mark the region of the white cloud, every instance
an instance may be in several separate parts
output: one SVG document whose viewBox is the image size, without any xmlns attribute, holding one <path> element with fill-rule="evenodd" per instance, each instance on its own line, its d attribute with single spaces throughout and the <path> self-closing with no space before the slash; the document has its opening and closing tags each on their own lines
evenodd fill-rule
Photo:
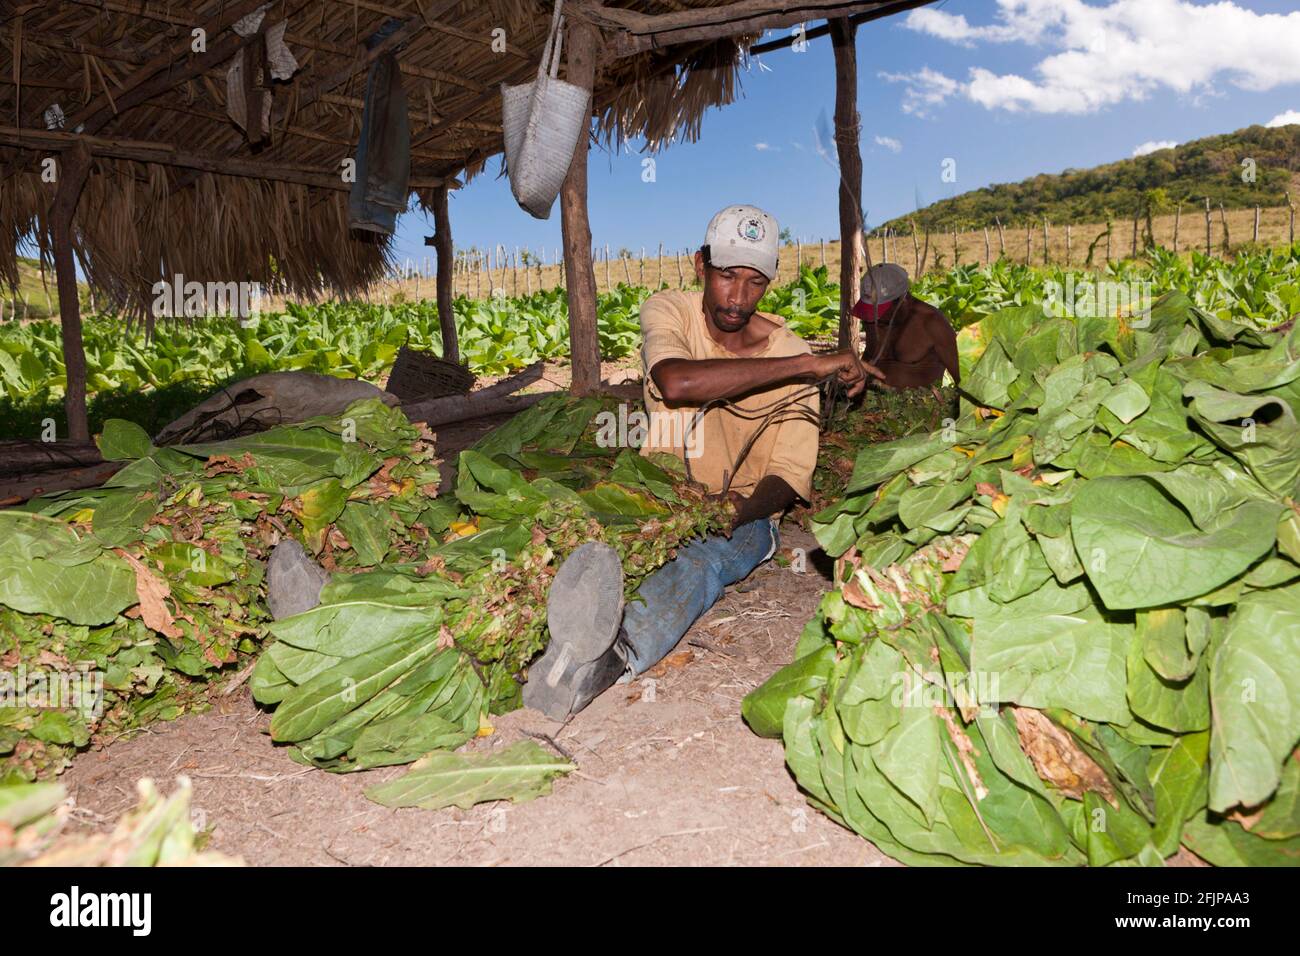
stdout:
<svg viewBox="0 0 1300 956">
<path fill-rule="evenodd" d="M 874 138 L 875 143 L 897 154 L 902 151 L 902 143 L 897 139 L 890 137 L 877 135 Z"/>
<path fill-rule="evenodd" d="M 1134 157 L 1140 157 L 1157 151 L 1174 147 L 1179 144 L 1175 141 L 1165 141 L 1147 141 L 1134 148 L 1132 155 Z"/>
<path fill-rule="evenodd" d="M 1294 110 L 1289 110 L 1274 117 L 1263 125 L 1270 128 L 1296 124 L 1300 124 L 1300 111 Z"/>
<path fill-rule="evenodd" d="M 897 82 L 906 84 L 902 109 L 906 113 L 925 116 L 930 107 L 937 106 L 959 91 L 961 84 L 945 75 L 924 66 L 917 74 L 900 74 L 881 72 L 878 76 L 889 82 Z"/>
<path fill-rule="evenodd" d="M 773 146 L 765 142 L 758 142 L 754 144 L 754 148 L 759 151 L 779 151 L 779 147 Z"/>
<path fill-rule="evenodd" d="M 1260 91 L 1300 82 L 1300 10 L 1284 14 L 1259 14 L 1228 0 L 1207 4 L 1178 0 L 1115 0 L 1102 7 L 1076 0 L 998 0 L 994 24 L 971 25 L 963 15 L 927 8 L 912 11 L 904 20 L 905 27 L 958 45 L 973 46 L 982 43 L 1026 43 L 1044 48 L 1046 55 L 1036 63 L 1030 76 L 997 73 L 982 67 L 972 67 L 965 83 L 924 67 L 915 74 L 881 76 L 906 85 L 902 109 L 919 115 L 957 94 L 986 108 L 1020 112 L 1079 114 L 1093 112 L 1117 103 L 1143 100 L 1159 90 L 1168 90 L 1193 98 L 1217 93 L 1216 85 L 1228 83 L 1245 90 Z"/>
</svg>

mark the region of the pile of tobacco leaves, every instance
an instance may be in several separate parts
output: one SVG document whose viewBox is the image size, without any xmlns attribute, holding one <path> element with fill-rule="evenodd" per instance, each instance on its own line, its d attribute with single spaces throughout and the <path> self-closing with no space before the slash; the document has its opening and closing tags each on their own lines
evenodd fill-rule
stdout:
<svg viewBox="0 0 1300 956">
<path fill-rule="evenodd" d="M 1158 865 L 1185 846 L 1214 865 L 1293 864 L 1300 859 L 1300 592 L 1300 329 L 1266 332 L 1208 315 L 1175 292 L 1137 318 L 1053 318 L 1034 307 L 1006 308 L 965 332 L 972 367 L 964 371 L 960 415 L 944 426 L 862 450 L 840 501 L 814 516 L 814 533 L 836 561 L 836 584 L 804 631 L 792 662 L 744 699 L 743 713 L 756 733 L 783 738 L 788 765 L 812 804 L 902 862 L 916 864 Z"/>
<path fill-rule="evenodd" d="M 0 661 L 12 686 L 0 686 L 12 706 L 0 708 L 0 781 L 29 780 L 60 771 L 75 750 L 204 704 L 214 679 L 252 669 L 249 679 L 256 700 L 274 707 L 272 737 L 294 745 L 294 758 L 338 772 L 401 763 L 456 746 L 478 732 L 486 714 L 516 708 L 526 665 L 545 645 L 545 594 L 559 561 L 585 540 L 604 539 L 621 552 L 630 593 L 686 539 L 729 525 L 726 508 L 687 484 L 670 459 L 656 462 L 598 441 L 597 413 L 614 408 L 611 399 L 545 398 L 461 454 L 454 496 L 438 497 L 438 465 L 428 435 L 376 399 L 355 403 L 338 416 L 315 419 L 224 442 L 156 448 L 137 426 L 112 420 L 98 439 L 105 458 L 130 462 L 101 488 L 38 499 L 0 516 Z M 332 574 L 317 609 L 275 623 L 265 606 L 264 568 L 271 549 L 286 536 L 296 539 Z M 537 778 L 537 747 L 517 754 Z M 85 692 L 60 698 L 50 692 L 60 682 Z M 94 680 L 102 681 L 102 697 L 89 692 Z"/>
</svg>

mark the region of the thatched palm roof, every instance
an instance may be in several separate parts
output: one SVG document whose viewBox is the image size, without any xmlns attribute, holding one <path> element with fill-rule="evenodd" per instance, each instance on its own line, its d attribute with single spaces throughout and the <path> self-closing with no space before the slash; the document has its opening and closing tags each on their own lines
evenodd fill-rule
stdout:
<svg viewBox="0 0 1300 956">
<path fill-rule="evenodd" d="M 295 293 L 312 294 L 323 282 L 342 292 L 358 289 L 382 275 L 389 245 L 349 234 L 340 161 L 355 154 L 365 88 L 364 40 L 391 18 L 407 21 L 410 36 L 399 53 L 409 104 L 412 138 L 412 186 L 426 205 L 437 183 L 476 173 L 501 146 L 499 83 L 527 81 L 535 72 L 550 20 L 551 3 L 532 0 L 272 0 L 265 23 L 287 20 L 285 42 L 301 66 L 290 81 L 275 83 L 271 143 L 256 150 L 226 114 L 226 71 L 242 40 L 228 24 L 262 4 L 256 0 L 196 0 L 190 4 L 112 0 L 19 3 L 0 1 L 0 128 L 9 134 L 0 147 L 0 279 L 16 280 L 15 243 L 30 235 L 45 253 L 49 248 L 48 211 L 55 190 L 41 161 L 58 143 L 46 131 L 45 111 L 56 104 L 66 117 L 66 128 L 95 136 L 95 162 L 77 214 L 77 253 L 91 282 L 108 297 L 140 305 L 155 280 L 178 273 L 197 281 L 284 281 Z M 645 136 L 653 142 L 696 133 L 703 109 L 731 101 L 735 88 L 736 42 L 725 39 L 625 57 L 600 72 L 596 93 L 600 130 L 617 137 Z M 644 0 L 624 6 L 656 12 L 714 5 L 722 0 Z M 214 170 L 237 166 L 241 175 L 147 162 L 153 145 L 161 158 L 206 163 Z M 194 26 L 206 26 L 206 53 L 192 51 Z M 492 52 L 493 29 L 505 29 L 505 52 Z"/>
</svg>

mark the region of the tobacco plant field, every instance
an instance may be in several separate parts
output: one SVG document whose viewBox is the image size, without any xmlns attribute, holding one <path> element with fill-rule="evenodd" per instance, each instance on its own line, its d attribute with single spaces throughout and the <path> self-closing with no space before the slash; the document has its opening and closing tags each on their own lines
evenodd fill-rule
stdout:
<svg viewBox="0 0 1300 956">
<path fill-rule="evenodd" d="M 190 408 L 218 386 L 261 372 L 299 369 L 383 383 L 401 345 L 440 353 L 442 347 L 436 304 L 423 300 L 388 304 L 354 302 L 295 303 L 244 322 L 224 317 L 159 324 L 150 339 L 110 315 L 90 316 L 83 322 L 93 430 L 112 416 L 136 421 L 151 432 Z M 1083 282 L 1149 283 L 1154 296 L 1181 290 L 1195 306 L 1221 318 L 1272 328 L 1300 312 L 1300 249 L 1242 255 L 1231 261 L 1194 253 L 1188 258 L 1153 248 L 1145 259 L 1117 262 L 1100 272 L 1031 267 L 1002 260 L 988 267 L 968 265 L 926 275 L 915 284 L 915 294 L 941 308 L 960 329 L 1004 307 L 1044 302 L 1052 288 L 1082 287 Z M 540 360 L 564 358 L 568 353 L 566 292 L 558 288 L 513 298 L 456 299 L 455 308 L 462 357 L 477 376 L 500 375 Z M 0 324 L 0 434 L 10 437 L 36 434 L 47 417 L 61 423 L 64 376 L 59 325 L 54 320 Z M 759 307 L 782 316 L 797 333 L 811 340 L 830 341 L 838 323 L 839 288 L 822 268 L 804 268 L 798 279 L 770 290 Z M 598 298 L 598 327 L 603 358 L 617 360 L 633 355 L 640 344 L 638 307 L 655 290 L 623 284 Z"/>
</svg>

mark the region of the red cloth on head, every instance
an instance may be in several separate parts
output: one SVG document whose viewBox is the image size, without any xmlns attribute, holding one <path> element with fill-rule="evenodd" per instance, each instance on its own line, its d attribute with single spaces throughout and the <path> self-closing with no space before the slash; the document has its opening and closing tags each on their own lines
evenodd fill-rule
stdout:
<svg viewBox="0 0 1300 956">
<path fill-rule="evenodd" d="M 892 300 L 873 305 L 865 300 L 860 299 L 852 310 L 852 314 L 868 322 L 874 322 L 885 316 L 892 308 L 898 300 Z"/>
</svg>

